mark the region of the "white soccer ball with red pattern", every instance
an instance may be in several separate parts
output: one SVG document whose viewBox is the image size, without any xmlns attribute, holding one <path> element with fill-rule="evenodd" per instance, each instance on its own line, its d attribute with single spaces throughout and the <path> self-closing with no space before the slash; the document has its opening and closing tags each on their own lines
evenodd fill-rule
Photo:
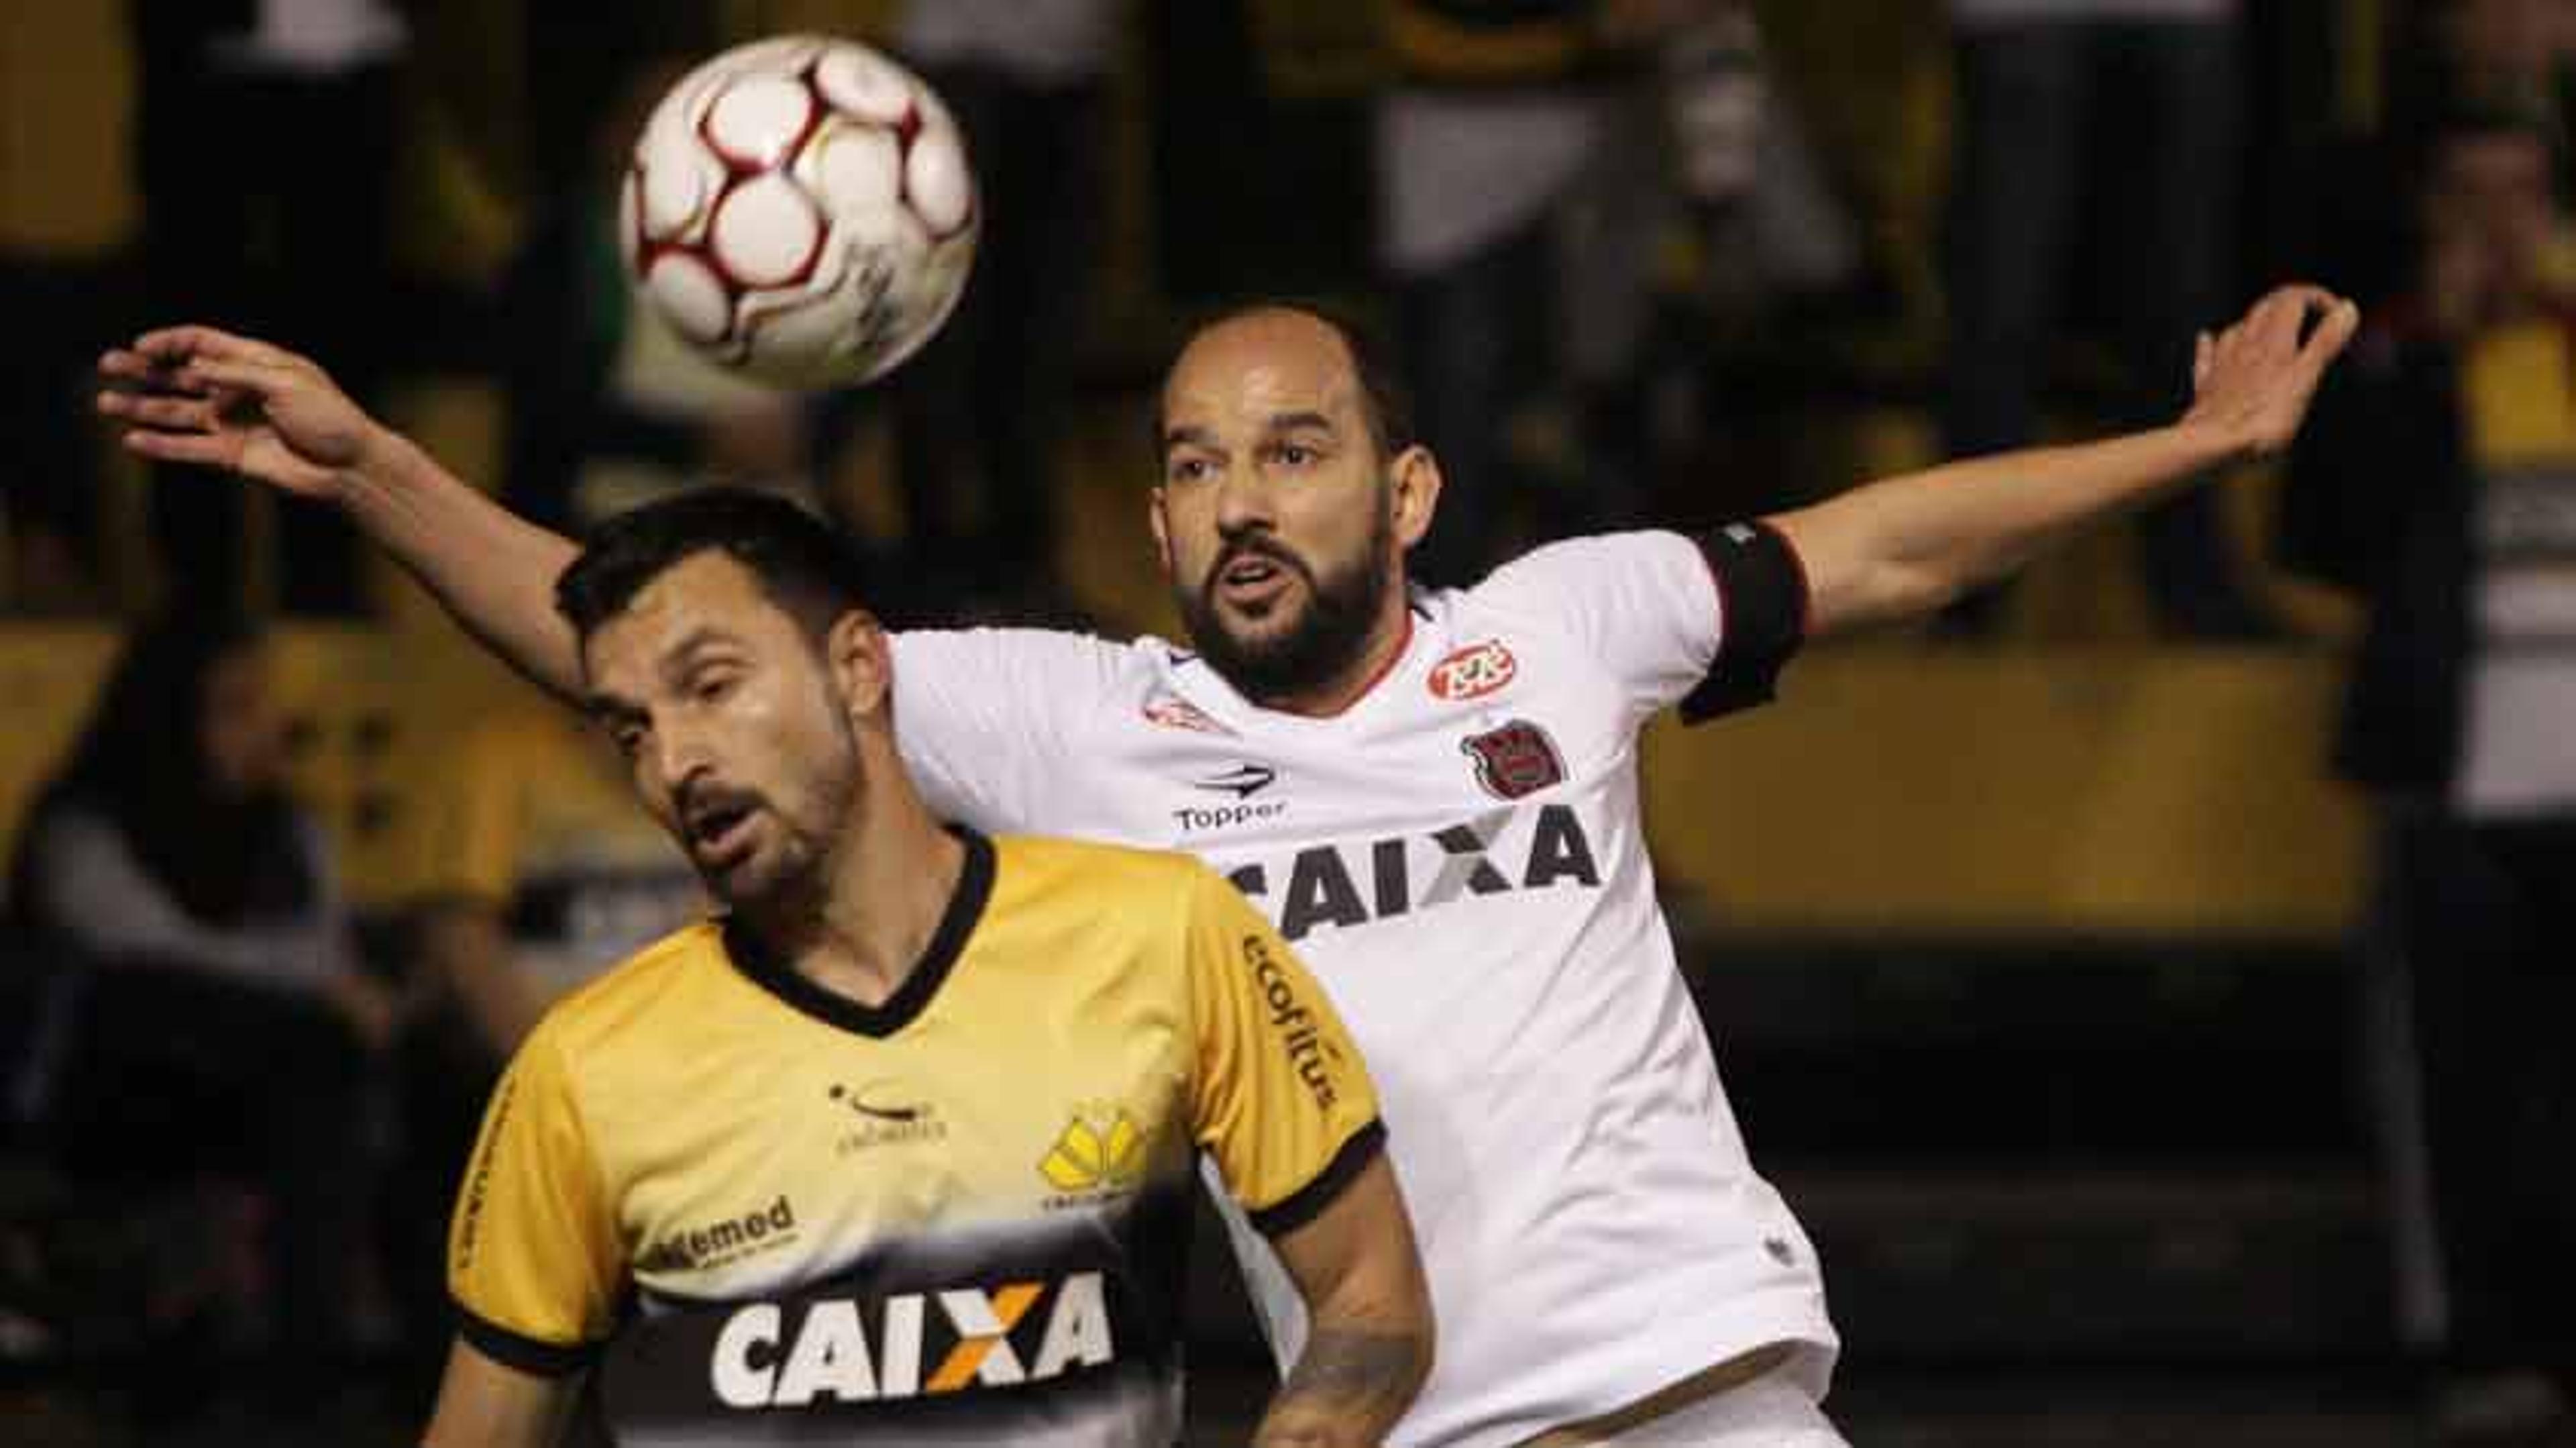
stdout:
<svg viewBox="0 0 2576 1448">
<path fill-rule="evenodd" d="M 683 338 L 720 362 L 777 385 L 802 388 L 864 382 L 884 375 L 925 343 L 952 310 L 970 270 L 980 220 L 976 189 L 962 136 L 938 97 L 909 71 L 865 45 L 821 36 L 785 36 L 735 47 L 693 69 L 661 100 L 643 129 L 621 189 L 619 231 L 627 265 L 646 298 Z"/>
</svg>

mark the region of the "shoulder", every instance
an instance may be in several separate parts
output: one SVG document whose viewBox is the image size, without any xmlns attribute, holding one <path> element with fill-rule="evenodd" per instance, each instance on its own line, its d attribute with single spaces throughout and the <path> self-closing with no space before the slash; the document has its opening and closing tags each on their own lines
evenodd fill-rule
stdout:
<svg viewBox="0 0 2576 1448">
<path fill-rule="evenodd" d="M 1708 564 L 1698 540 L 1672 530 L 1648 529 L 1574 537 L 1542 545 L 1500 565 L 1478 583 L 1455 594 L 1460 605 L 1537 619 L 1554 618 L 1569 600 L 1673 574 L 1704 575 Z"/>
<path fill-rule="evenodd" d="M 720 972 L 728 969 L 719 923 L 704 919 L 660 938 L 559 999 L 545 1012 L 529 1041 L 576 1060 L 613 1042 L 625 1043 L 636 1039 L 639 1031 L 697 1019 L 688 998 Z"/>
<path fill-rule="evenodd" d="M 1652 528 L 1576 536 L 1545 543 L 1499 565 L 1466 593 L 1481 600 L 1532 583 L 1568 586 L 1588 580 L 1615 581 L 1636 567 L 1697 564 L 1703 556 L 1699 538 L 1673 529 Z"/>
<path fill-rule="evenodd" d="M 1547 646 L 1562 665 L 1587 660 L 1607 666 L 1645 639 L 1662 639 L 1675 624 L 1714 621 L 1719 610 L 1711 562 L 1699 539 L 1671 530 L 1643 530 L 1572 538 L 1546 544 L 1503 563 L 1471 587 L 1417 595 L 1417 601 L 1463 657 L 1496 639 Z"/>
<path fill-rule="evenodd" d="M 905 629 L 889 635 L 899 671 L 905 665 L 935 668 L 945 665 L 966 665 L 981 669 L 1061 670 L 1080 667 L 1111 675 L 1138 669 L 1151 669 L 1161 649 L 1159 640 L 1118 641 L 1091 634 L 1036 628 L 980 627 L 959 629 Z"/>
<path fill-rule="evenodd" d="M 997 879 L 996 907 L 1007 910 L 1029 910 L 1075 897 L 1084 912 L 1142 934 L 1184 926 L 1203 911 L 1209 891 L 1234 892 L 1224 879 L 1197 857 L 1176 851 L 1037 836 L 1004 836 L 996 839 Z"/>
<path fill-rule="evenodd" d="M 1070 721 L 1150 695 L 1182 658 L 1158 640 L 1113 641 L 1092 635 L 1035 629 L 980 628 L 960 630 L 914 630 L 892 634 L 893 684 L 900 710 L 908 704 L 915 720 L 930 720 L 935 733 L 943 721 L 980 720 L 988 726 L 1007 720 L 1061 730 Z"/>
<path fill-rule="evenodd" d="M 1016 873 L 1028 881 L 1102 888 L 1130 888 L 1149 891 L 1188 888 L 1201 877 L 1216 878 L 1211 870 L 1193 856 L 1170 850 L 1034 835 L 1002 835 L 994 839 L 998 868 L 1005 874 Z"/>
</svg>

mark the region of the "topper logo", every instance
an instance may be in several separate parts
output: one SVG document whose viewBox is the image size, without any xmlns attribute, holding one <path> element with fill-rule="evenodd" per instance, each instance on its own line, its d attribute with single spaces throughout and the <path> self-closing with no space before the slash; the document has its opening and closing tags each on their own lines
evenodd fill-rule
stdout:
<svg viewBox="0 0 2576 1448">
<path fill-rule="evenodd" d="M 1500 640 L 1489 640 L 1459 648 L 1433 666 L 1428 678 L 1428 689 L 1434 697 L 1447 702 L 1459 702 L 1487 696 L 1510 684 L 1517 675 L 1517 660 Z"/>
</svg>

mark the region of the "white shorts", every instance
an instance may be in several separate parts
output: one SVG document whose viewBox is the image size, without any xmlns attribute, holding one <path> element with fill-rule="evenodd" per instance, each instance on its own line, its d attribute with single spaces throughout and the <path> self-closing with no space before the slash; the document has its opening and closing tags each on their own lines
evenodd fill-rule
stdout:
<svg viewBox="0 0 2576 1448">
<path fill-rule="evenodd" d="M 1810 1393 L 1786 1364 L 1755 1379 L 1595 1442 L 1602 1448 L 1850 1448 Z"/>
</svg>

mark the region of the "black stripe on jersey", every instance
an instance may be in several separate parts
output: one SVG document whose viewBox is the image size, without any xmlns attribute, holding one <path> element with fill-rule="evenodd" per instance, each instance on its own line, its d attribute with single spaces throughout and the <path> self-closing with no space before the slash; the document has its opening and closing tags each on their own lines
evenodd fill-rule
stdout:
<svg viewBox="0 0 2576 1448">
<path fill-rule="evenodd" d="M 1778 676 L 1806 639 L 1810 593 L 1804 565 L 1789 540 L 1770 524 L 1757 521 L 1725 525 L 1695 538 L 1720 596 L 1722 642 L 1705 678 L 1678 705 L 1684 723 L 1695 724 L 1769 702 L 1776 697 Z"/>
<path fill-rule="evenodd" d="M 585 1369 L 596 1360 L 605 1343 L 554 1344 L 531 1338 L 485 1319 L 459 1303 L 450 1302 L 458 1321 L 458 1335 L 487 1357 L 506 1366 L 543 1377 L 562 1377 Z"/>
<path fill-rule="evenodd" d="M 1382 1155 L 1385 1135 L 1382 1123 L 1374 1119 L 1348 1138 L 1325 1168 L 1296 1192 L 1267 1208 L 1246 1213 L 1253 1226 L 1267 1237 L 1277 1237 L 1306 1224 L 1328 1207 L 1368 1165 Z"/>
<path fill-rule="evenodd" d="M 801 1012 L 843 1029 L 878 1039 L 893 1035 L 917 1017 L 933 999 L 983 914 L 990 897 L 995 873 L 995 853 L 989 838 L 963 826 L 950 825 L 948 831 L 966 847 L 966 857 L 959 881 L 933 936 L 907 980 L 881 1006 L 869 1006 L 817 986 L 771 952 L 733 915 L 724 921 L 723 938 L 727 955 L 745 976 Z"/>
</svg>

